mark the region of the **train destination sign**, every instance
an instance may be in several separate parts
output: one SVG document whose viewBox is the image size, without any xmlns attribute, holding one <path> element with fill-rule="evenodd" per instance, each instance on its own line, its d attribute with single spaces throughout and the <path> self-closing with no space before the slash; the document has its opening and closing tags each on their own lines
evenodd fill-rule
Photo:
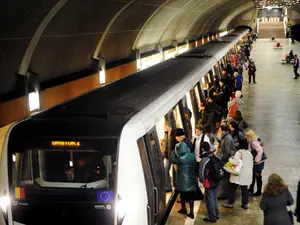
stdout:
<svg viewBox="0 0 300 225">
<path fill-rule="evenodd" d="M 81 145 L 82 144 L 78 141 L 52 141 L 51 144 L 53 147 L 80 147 Z"/>
</svg>

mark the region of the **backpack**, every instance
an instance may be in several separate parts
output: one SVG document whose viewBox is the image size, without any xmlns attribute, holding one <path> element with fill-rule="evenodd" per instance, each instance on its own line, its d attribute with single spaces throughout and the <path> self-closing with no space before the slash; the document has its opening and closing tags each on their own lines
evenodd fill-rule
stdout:
<svg viewBox="0 0 300 225">
<path fill-rule="evenodd" d="M 211 160 L 211 164 L 210 168 L 211 170 L 210 175 L 210 179 L 217 182 L 224 176 L 224 171 L 223 166 L 224 166 L 220 158 L 213 154 L 214 155 L 210 157 Z"/>
</svg>

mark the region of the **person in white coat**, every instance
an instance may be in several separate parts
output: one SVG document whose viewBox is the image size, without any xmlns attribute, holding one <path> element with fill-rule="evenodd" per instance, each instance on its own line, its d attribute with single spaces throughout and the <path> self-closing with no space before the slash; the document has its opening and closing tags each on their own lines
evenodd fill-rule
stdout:
<svg viewBox="0 0 300 225">
<path fill-rule="evenodd" d="M 235 196 L 237 188 L 239 185 L 241 187 L 242 195 L 242 203 L 241 207 L 244 209 L 248 209 L 249 199 L 248 186 L 252 183 L 253 165 L 253 157 L 251 153 L 248 149 L 248 144 L 246 140 L 242 140 L 240 144 L 241 149 L 235 153 L 235 155 L 229 159 L 229 162 L 233 165 L 234 165 L 238 164 L 239 160 L 242 160 L 243 165 L 240 172 L 240 175 L 236 175 L 230 174 L 230 180 L 228 194 L 228 203 L 226 204 L 221 205 L 226 208 L 233 208 L 233 206 L 235 202 Z"/>
</svg>

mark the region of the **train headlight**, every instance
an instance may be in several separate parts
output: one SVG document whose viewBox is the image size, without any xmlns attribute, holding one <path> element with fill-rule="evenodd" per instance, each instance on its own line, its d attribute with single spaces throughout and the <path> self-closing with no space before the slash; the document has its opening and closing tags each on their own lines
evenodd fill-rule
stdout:
<svg viewBox="0 0 300 225">
<path fill-rule="evenodd" d="M 117 204 L 116 209 L 118 220 L 118 224 L 122 224 L 124 217 L 126 213 L 126 205 L 125 201 L 121 198 L 119 196 Z"/>
<path fill-rule="evenodd" d="M 9 205 L 10 204 L 10 200 L 8 196 L 1 196 L 0 199 L 0 207 L 3 212 L 6 213 Z"/>
</svg>

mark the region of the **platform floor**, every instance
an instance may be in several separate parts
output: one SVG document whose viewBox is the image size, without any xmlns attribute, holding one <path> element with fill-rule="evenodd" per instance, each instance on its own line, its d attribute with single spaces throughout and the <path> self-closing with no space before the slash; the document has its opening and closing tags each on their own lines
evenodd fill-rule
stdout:
<svg viewBox="0 0 300 225">
<path fill-rule="evenodd" d="M 290 44 L 288 40 L 284 39 L 279 40 L 284 49 L 273 49 L 273 43 L 268 40 L 261 39 L 254 43 L 254 48 L 251 53 L 251 57 L 255 60 L 257 68 L 257 84 L 248 84 L 248 76 L 244 72 L 243 95 L 244 95 L 245 113 L 244 117 L 250 124 L 252 129 L 256 131 L 260 138 L 264 141 L 265 149 L 268 157 L 263 174 L 263 180 L 265 184 L 270 174 L 275 172 L 281 175 L 289 186 L 294 199 L 296 198 L 297 185 L 300 178 L 300 92 L 300 79 L 296 80 L 293 79 L 294 75 L 292 65 L 288 64 L 282 65 L 280 60 L 283 55 L 293 49 L 295 54 L 300 55 L 300 43 Z M 247 211 L 240 208 L 240 200 L 239 196 L 233 209 L 225 209 L 220 206 L 225 201 L 219 201 L 219 207 L 221 211 L 221 219 L 215 224 L 224 225 L 234 224 L 245 225 L 263 225 L 263 214 L 259 207 L 260 197 L 250 197 L 250 207 Z M 206 213 L 205 201 L 197 202 L 195 209 L 197 217 L 193 220 L 177 213 L 179 203 L 175 206 L 167 223 L 169 225 L 192 225 L 207 224 L 202 221 Z"/>
</svg>

